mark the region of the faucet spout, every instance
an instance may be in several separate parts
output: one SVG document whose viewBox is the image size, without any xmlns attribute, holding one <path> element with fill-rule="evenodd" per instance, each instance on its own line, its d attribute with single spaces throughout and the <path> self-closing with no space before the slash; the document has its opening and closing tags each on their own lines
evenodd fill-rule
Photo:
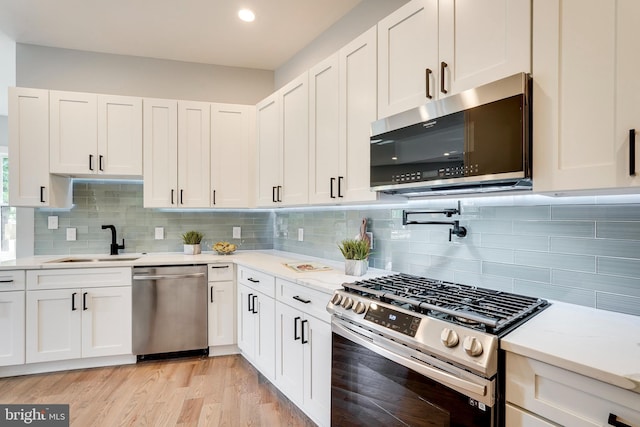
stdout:
<svg viewBox="0 0 640 427">
<path fill-rule="evenodd" d="M 125 247 L 125 243 L 123 238 L 122 242 L 122 246 L 117 243 L 116 234 L 116 229 L 114 225 L 102 225 L 101 229 L 110 229 L 112 237 L 112 240 L 110 246 L 110 255 L 118 255 L 119 248 L 120 249 L 124 249 Z"/>
</svg>

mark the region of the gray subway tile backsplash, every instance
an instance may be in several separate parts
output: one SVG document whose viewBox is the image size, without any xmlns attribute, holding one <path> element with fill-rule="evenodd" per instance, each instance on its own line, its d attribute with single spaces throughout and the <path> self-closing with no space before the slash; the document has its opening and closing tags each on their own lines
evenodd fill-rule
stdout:
<svg viewBox="0 0 640 427">
<path fill-rule="evenodd" d="M 640 315 L 640 197 L 615 199 L 595 197 L 557 198 L 514 196 L 502 198 L 471 198 L 462 200 L 462 214 L 451 219 L 441 215 L 424 215 L 431 220 L 446 221 L 457 219 L 468 229 L 468 237 L 449 240 L 447 225 L 402 226 L 402 207 L 364 206 L 269 210 L 207 211 L 177 211 L 142 208 L 142 185 L 138 183 L 74 182 L 74 208 L 69 211 L 38 209 L 35 218 L 35 254 L 56 254 L 107 253 L 111 234 L 99 228 L 101 224 L 116 224 L 119 239 L 126 238 L 126 252 L 173 252 L 182 250 L 180 234 L 193 228 L 205 233 L 205 247 L 219 240 L 232 240 L 232 226 L 242 226 L 240 249 L 275 249 L 335 260 L 343 259 L 336 245 L 342 240 L 358 235 L 362 218 L 368 218 L 368 231 L 373 232 L 375 242 L 369 264 L 374 267 L 510 292 L 514 292 L 611 310 Z M 412 210 L 453 208 L 457 200 L 434 200 L 404 208 Z M 60 226 L 58 230 L 47 230 L 48 215 L 58 215 Z M 78 241 L 66 242 L 66 227 L 76 227 Z M 154 240 L 155 226 L 164 227 L 165 240 Z M 304 242 L 297 241 L 298 228 L 304 228 Z"/>
</svg>

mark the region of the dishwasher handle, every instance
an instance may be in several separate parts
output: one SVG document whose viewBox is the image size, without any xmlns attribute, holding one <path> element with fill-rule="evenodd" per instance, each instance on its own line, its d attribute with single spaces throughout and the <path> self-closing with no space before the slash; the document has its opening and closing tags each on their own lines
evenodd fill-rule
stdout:
<svg viewBox="0 0 640 427">
<path fill-rule="evenodd" d="M 132 280 L 151 280 L 174 279 L 193 278 L 204 277 L 206 273 L 191 273 L 189 274 L 177 274 L 173 275 L 169 274 L 157 275 L 134 275 Z"/>
</svg>

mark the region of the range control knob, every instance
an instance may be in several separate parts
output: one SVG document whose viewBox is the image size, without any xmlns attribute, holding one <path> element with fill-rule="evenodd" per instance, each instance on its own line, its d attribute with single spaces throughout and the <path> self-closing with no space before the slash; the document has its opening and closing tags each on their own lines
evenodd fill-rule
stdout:
<svg viewBox="0 0 640 427">
<path fill-rule="evenodd" d="M 459 342 L 459 338 L 457 333 L 453 330 L 449 328 L 444 328 L 441 334 L 440 338 L 442 342 L 446 347 L 451 348 L 457 346 Z"/>
<path fill-rule="evenodd" d="M 346 297 L 342 302 L 342 307 L 348 310 L 349 309 L 353 306 L 353 299 L 349 297 Z"/>
<path fill-rule="evenodd" d="M 330 301 L 333 305 L 339 305 L 342 300 L 342 296 L 340 294 L 336 293 L 332 296 L 332 297 Z"/>
<path fill-rule="evenodd" d="M 366 309 L 366 305 L 362 301 L 358 301 L 353 308 L 353 310 L 356 314 L 360 314 L 364 313 Z"/>
<path fill-rule="evenodd" d="M 466 353 L 472 357 L 476 357 L 481 355 L 483 351 L 483 348 L 481 343 L 476 337 L 466 336 L 463 342 L 463 347 Z"/>
</svg>

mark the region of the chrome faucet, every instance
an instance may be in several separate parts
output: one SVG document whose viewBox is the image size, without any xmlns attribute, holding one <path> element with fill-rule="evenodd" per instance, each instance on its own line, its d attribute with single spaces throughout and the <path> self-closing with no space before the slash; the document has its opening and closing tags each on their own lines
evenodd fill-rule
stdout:
<svg viewBox="0 0 640 427">
<path fill-rule="evenodd" d="M 124 238 L 122 241 L 122 245 L 118 245 L 118 244 L 116 240 L 116 230 L 114 225 L 102 225 L 101 229 L 110 229 L 111 231 L 112 237 L 112 241 L 110 245 L 110 255 L 118 255 L 118 250 L 120 249 L 124 249 L 125 247 Z"/>
</svg>

